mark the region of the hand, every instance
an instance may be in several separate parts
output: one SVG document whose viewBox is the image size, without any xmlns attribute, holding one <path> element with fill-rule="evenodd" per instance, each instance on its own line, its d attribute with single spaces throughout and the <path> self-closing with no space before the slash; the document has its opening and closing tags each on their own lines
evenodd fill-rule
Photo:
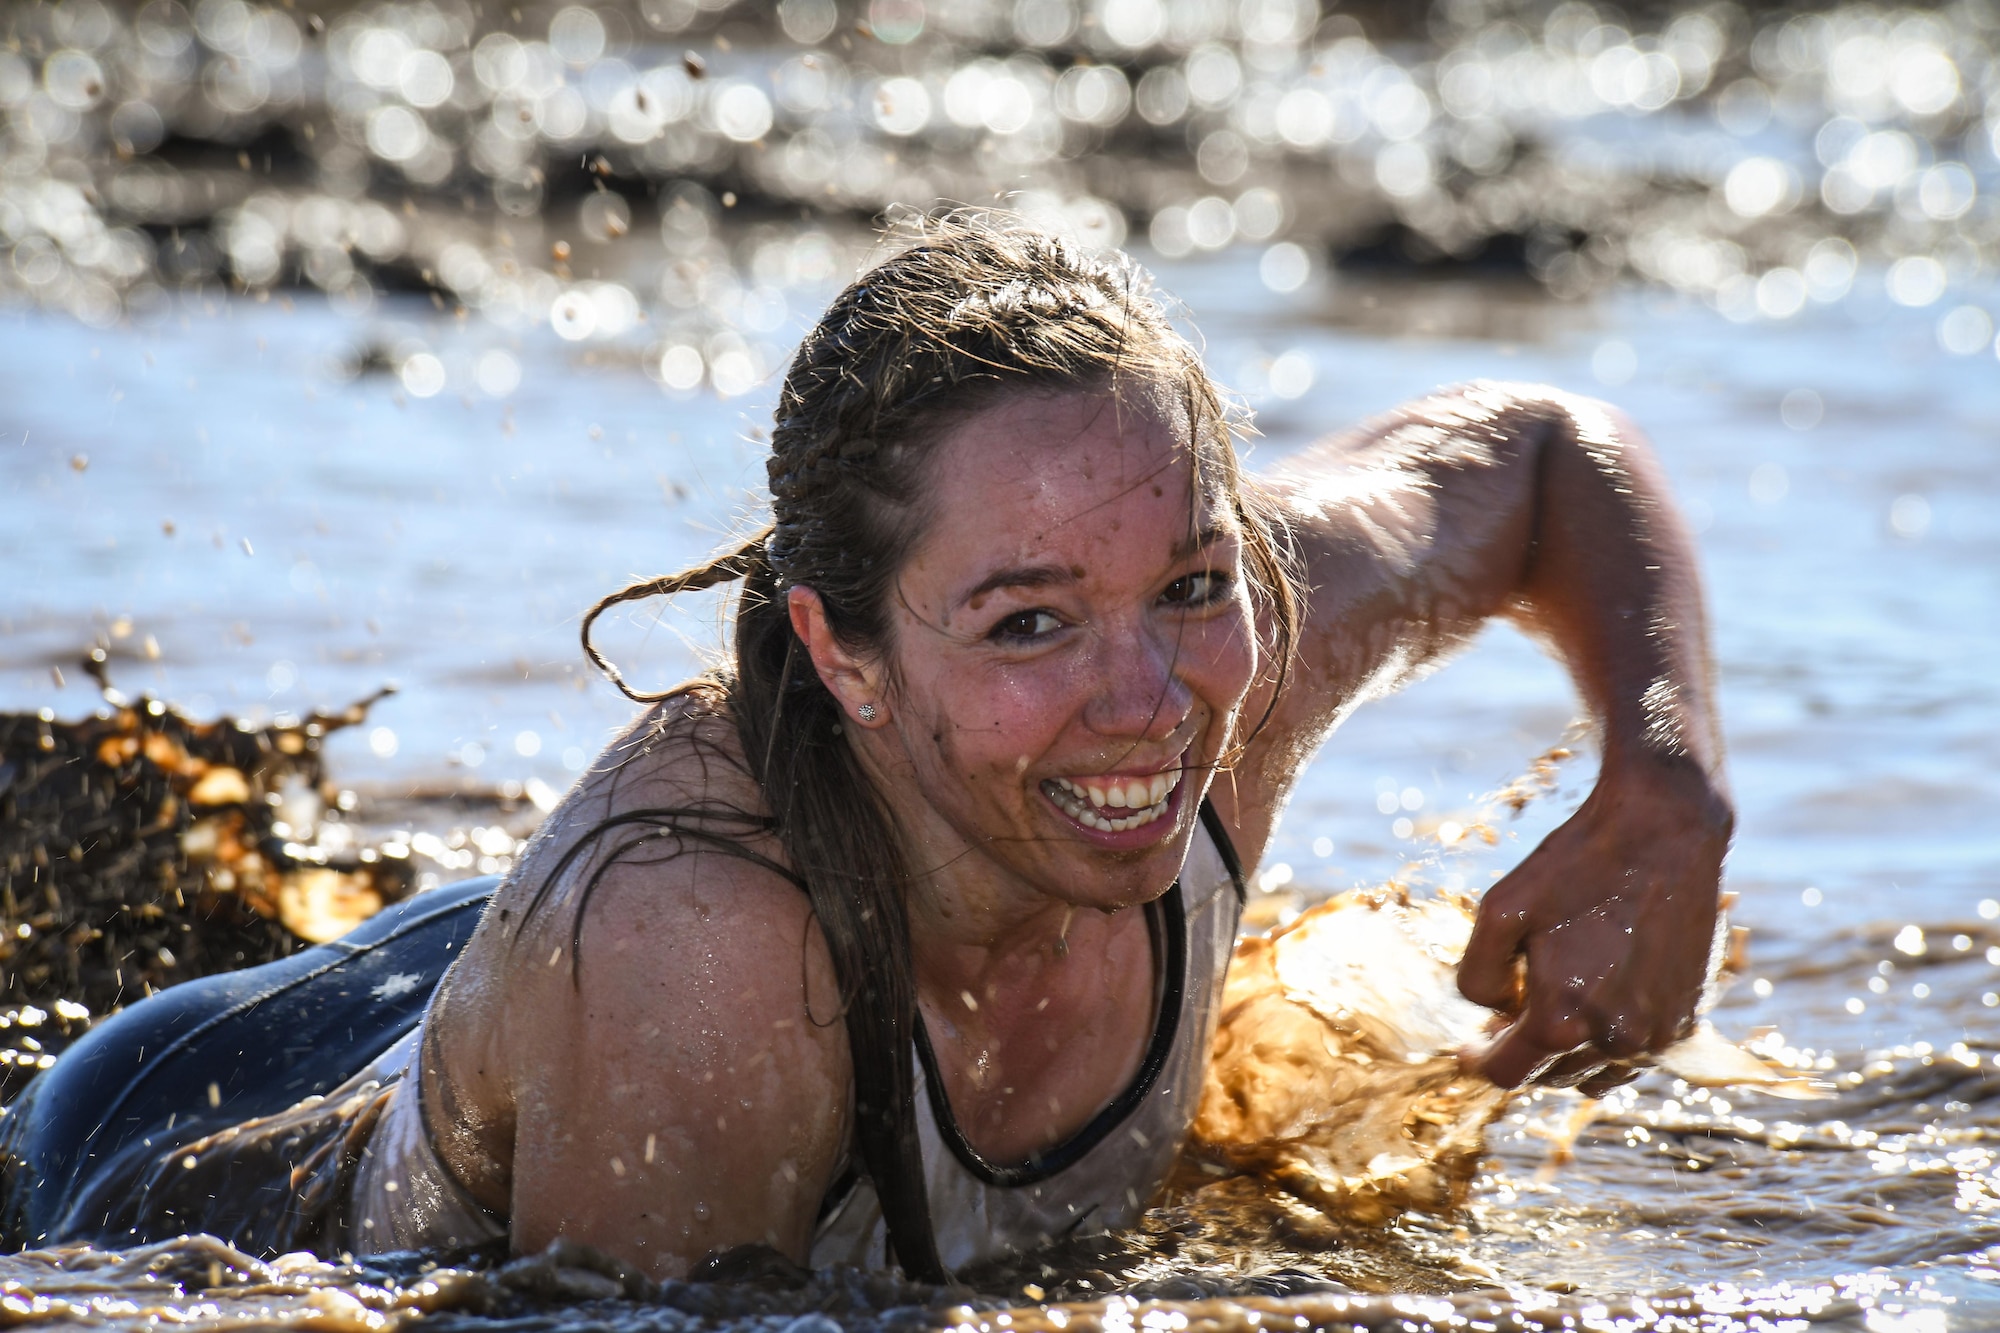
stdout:
<svg viewBox="0 0 2000 1333">
<path fill-rule="evenodd" d="M 1702 770 L 1691 762 L 1650 759 L 1607 765 L 1589 799 L 1484 898 L 1459 971 L 1460 991 L 1476 1003 L 1502 1011 L 1515 1020 L 1483 1051 L 1472 1057 L 1474 1068 L 1502 1087 L 1537 1081 L 1564 1086 L 1580 1084 L 1593 1095 L 1635 1076 L 1622 1062 L 1659 1051 L 1692 1032 L 1697 1004 L 1708 979 L 1719 908 L 1719 880 L 1733 820 L 1728 802 Z"/>
</svg>

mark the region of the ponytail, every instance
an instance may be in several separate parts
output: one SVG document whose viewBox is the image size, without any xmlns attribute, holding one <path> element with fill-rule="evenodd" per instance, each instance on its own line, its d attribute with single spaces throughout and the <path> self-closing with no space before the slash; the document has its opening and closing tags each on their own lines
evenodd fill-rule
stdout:
<svg viewBox="0 0 2000 1333">
<path fill-rule="evenodd" d="M 580 629 L 581 646 L 588 660 L 624 695 L 635 702 L 653 705 L 686 692 L 684 687 L 657 692 L 635 691 L 625 680 L 617 667 L 602 655 L 592 642 L 591 631 L 602 613 L 620 604 L 661 596 L 671 597 L 683 592 L 704 591 L 719 584 L 747 578 L 759 567 L 769 569 L 764 547 L 773 529 L 768 525 L 734 552 L 715 557 L 705 565 L 676 574 L 636 582 L 599 600 L 584 615 Z"/>
</svg>

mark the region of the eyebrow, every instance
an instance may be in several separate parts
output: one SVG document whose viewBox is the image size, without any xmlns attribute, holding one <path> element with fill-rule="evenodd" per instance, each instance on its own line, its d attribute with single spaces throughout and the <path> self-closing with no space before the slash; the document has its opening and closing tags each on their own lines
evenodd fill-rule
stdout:
<svg viewBox="0 0 2000 1333">
<path fill-rule="evenodd" d="M 1003 588 L 1035 588 L 1074 583 L 1079 575 L 1071 567 L 1052 565 L 1010 567 L 995 571 L 966 593 L 960 600 L 961 605 L 974 601 L 988 593 Z"/>
<path fill-rule="evenodd" d="M 969 603 L 993 591 L 1004 588 L 1040 588 L 1075 583 L 1080 571 L 1069 566 L 1046 564 L 1003 568 L 989 575 L 960 598 L 960 606 Z M 1223 525 L 1209 525 L 1200 530 L 1190 539 L 1176 542 L 1170 550 L 1170 561 L 1178 561 L 1207 548 L 1229 535 L 1232 529 Z"/>
</svg>

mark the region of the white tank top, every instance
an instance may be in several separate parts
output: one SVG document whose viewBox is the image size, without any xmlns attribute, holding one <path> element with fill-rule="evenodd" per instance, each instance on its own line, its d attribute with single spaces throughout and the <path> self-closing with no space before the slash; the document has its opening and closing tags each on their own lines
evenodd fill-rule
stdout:
<svg viewBox="0 0 2000 1333">
<path fill-rule="evenodd" d="M 917 1058 L 917 1125 L 931 1215 L 941 1262 L 953 1269 L 1038 1247 L 1067 1236 L 1131 1226 L 1167 1178 L 1198 1105 L 1241 906 L 1238 885 L 1206 811 L 1181 877 L 1154 914 L 1162 978 L 1153 1036 L 1135 1081 L 1076 1136 L 1025 1167 L 995 1168 L 978 1160 L 937 1098 L 922 1055 Z M 490 1214 L 467 1195 L 436 1156 L 411 1070 L 422 1039 L 422 1027 L 397 1043 L 347 1086 L 371 1079 L 396 1087 L 359 1163 L 352 1193 L 349 1244 L 355 1254 L 478 1243 L 507 1235 L 507 1220 Z M 886 1268 L 886 1229 L 873 1186 L 864 1176 L 819 1219 L 809 1257 L 813 1268 L 839 1263 Z"/>
<path fill-rule="evenodd" d="M 919 1058 L 916 1073 L 917 1127 L 932 1222 L 940 1260 L 953 1270 L 1073 1236 L 1132 1226 L 1171 1172 L 1200 1096 L 1242 902 L 1230 866 L 1205 817 L 1175 888 L 1160 904 L 1158 941 L 1163 977 L 1153 1039 L 1135 1081 L 1076 1136 L 1024 1167 L 994 1167 L 973 1154 L 935 1089 L 925 1059 Z M 811 1267 L 848 1263 L 863 1268 L 887 1268 L 887 1232 L 873 1184 L 863 1177 L 819 1219 L 810 1253 Z"/>
</svg>

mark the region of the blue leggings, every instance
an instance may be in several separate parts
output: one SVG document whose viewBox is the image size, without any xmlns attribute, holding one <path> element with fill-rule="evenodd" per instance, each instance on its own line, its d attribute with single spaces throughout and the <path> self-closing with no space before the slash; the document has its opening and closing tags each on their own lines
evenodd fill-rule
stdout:
<svg viewBox="0 0 2000 1333">
<path fill-rule="evenodd" d="M 388 908 L 341 939 L 271 963 L 179 984 L 131 1006 L 93 1028 L 34 1081 L 0 1124 L 0 1240 L 10 1250 L 101 1238 L 125 1245 L 162 1236 L 96 1236 L 87 1221 L 100 1213 L 93 1198 L 129 1179 L 134 1161 L 234 1124 L 283 1111 L 301 1099 L 337 1088 L 417 1026 L 441 977 L 468 939 L 499 881 L 487 876 L 424 893 Z"/>
</svg>

